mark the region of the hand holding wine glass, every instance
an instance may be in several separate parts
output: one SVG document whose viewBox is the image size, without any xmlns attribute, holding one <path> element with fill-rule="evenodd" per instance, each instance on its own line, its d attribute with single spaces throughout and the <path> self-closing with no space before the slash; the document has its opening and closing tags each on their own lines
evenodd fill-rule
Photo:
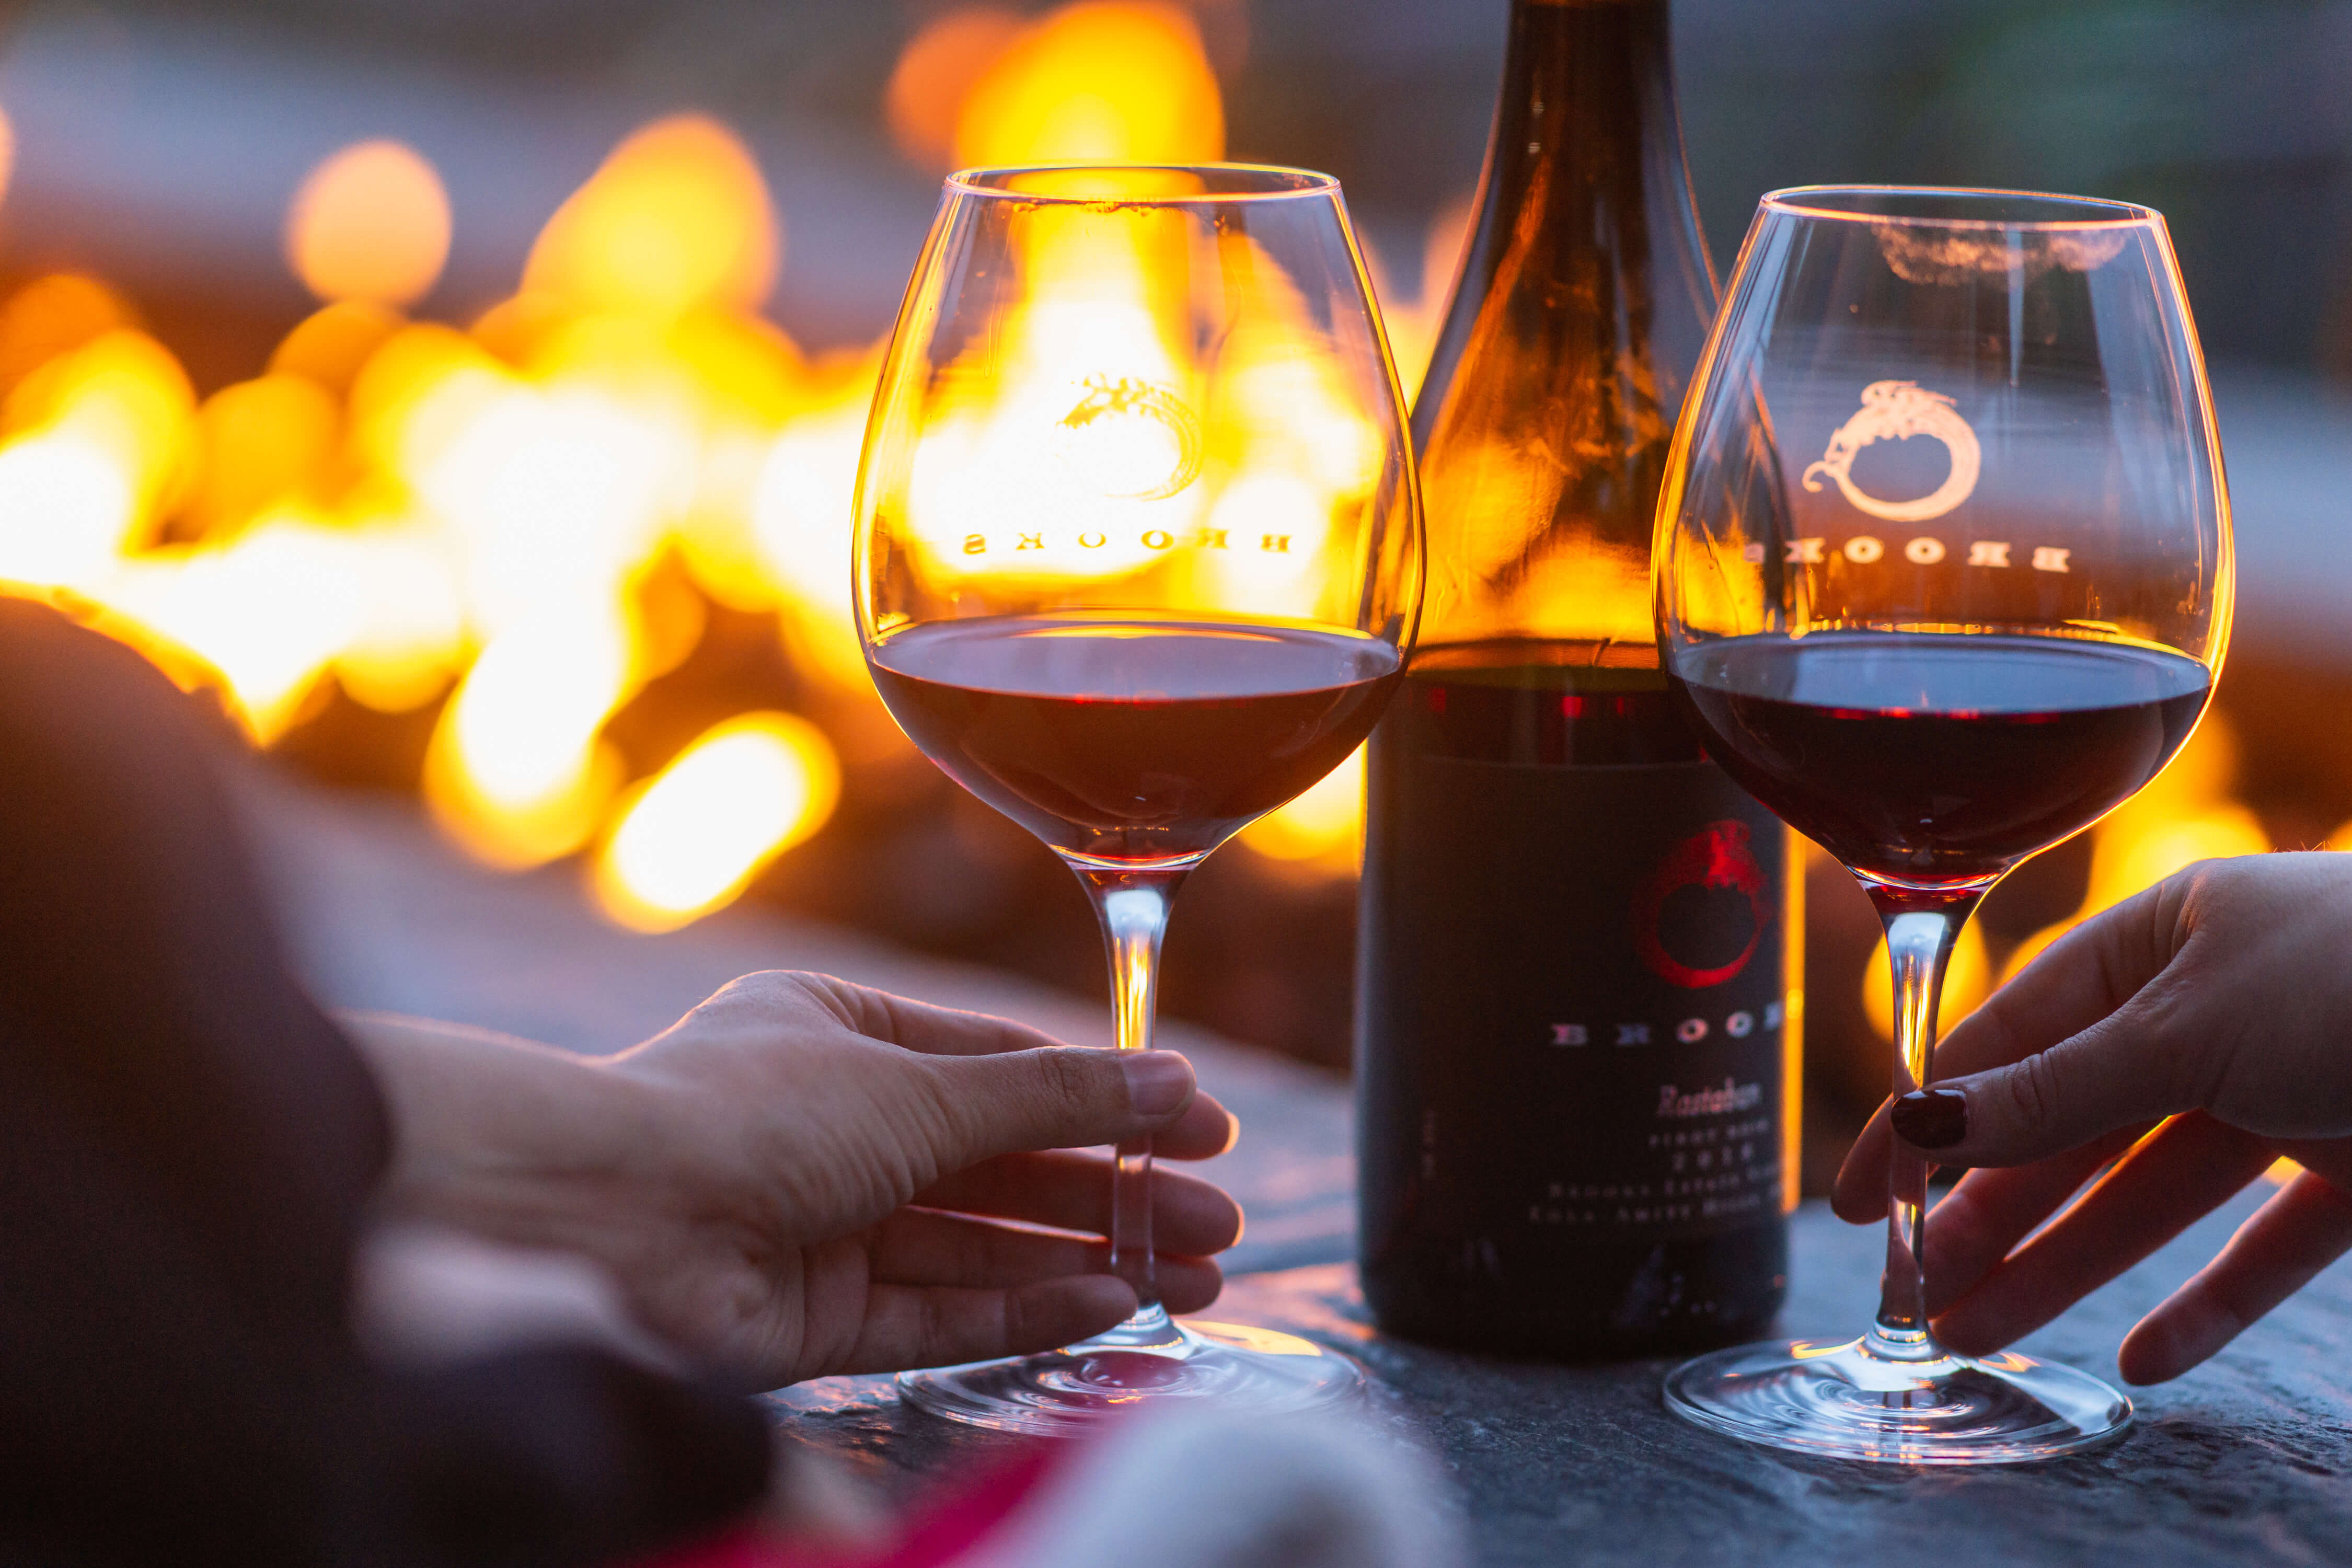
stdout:
<svg viewBox="0 0 2352 1568">
<path fill-rule="evenodd" d="M 2167 765 L 2202 714 L 2227 639 L 2233 582 L 2228 507 L 2204 370 L 2161 216 L 2126 204 L 1999 192 L 1832 188 L 1775 193 L 1764 200 L 1680 425 L 1658 515 L 1654 581 L 1662 658 L 1677 697 L 1717 760 L 1753 795 L 1847 865 L 1880 910 L 1893 962 L 1898 1097 L 1932 1081 L 1936 999 L 1955 936 L 1985 891 L 2018 862 L 2092 824 Z M 1972 1360 L 1937 1342 L 1922 1263 L 1927 1163 L 1914 1147 L 1888 1152 L 1888 1257 L 1876 1323 L 1856 1342 L 1742 1347 L 1690 1363 L 1668 1380 L 1668 1402 L 1689 1419 L 1752 1440 L 1805 1451 L 1906 1463 L 1969 1464 L 2041 1458 L 2107 1439 L 2129 1422 L 2130 1402 L 2086 1374 L 2014 1354 Z"/>
<path fill-rule="evenodd" d="M 1971 1169 L 1935 1209 L 1926 1233 L 1927 1306 L 1938 1338 L 1966 1353 L 1989 1354 L 2048 1321 L 2263 1177 L 2281 1155 L 2305 1167 L 2268 1199 L 2210 1264 L 2151 1311 L 2121 1342 L 2118 1369 L 2130 1384 L 2164 1382 L 2201 1363 L 2352 1247 L 2352 1059 L 2342 1050 L 2341 1024 L 2352 997 L 2339 958 L 2352 919 L 2352 859 L 2338 854 L 2285 854 L 2199 864 L 2101 913 L 2060 940 L 1958 1026 L 1937 1049 L 1943 1079 L 1893 1107 L 1903 1141 Z M 1832 1198 L 1841 1217 L 1864 1224 L 1885 1215 L 1887 1162 L 1895 1146 L 1883 1110 L 1848 1155 Z"/>
<path fill-rule="evenodd" d="M 1068 1047 L 1016 1023 L 912 1002 L 822 975 L 772 972 L 740 976 L 650 1041 L 603 1059 L 457 1026 L 373 1014 L 341 1017 L 389 1098 L 399 1136 L 378 1200 L 387 1215 L 592 1259 L 608 1272 L 638 1324 L 727 1378 L 761 1389 L 845 1372 L 877 1372 L 1045 1348 L 1114 1323 L 1135 1307 L 1131 1290 L 1099 1269 L 1108 1216 L 1107 1161 L 1065 1146 L 1150 1127 L 1163 1158 L 1211 1159 L 1230 1145 L 1233 1121 L 1171 1051 L 1146 1058 Z M 1237 1237 L 1242 1217 L 1229 1196 L 1201 1178 L 1166 1172 L 1151 1194 L 1166 1261 L 1161 1288 L 1184 1310 L 1207 1306 L 1222 1285 L 1212 1254 Z"/>
<path fill-rule="evenodd" d="M 877 690 L 909 738 L 958 783 L 1033 832 L 1073 869 L 1098 912 L 1108 950 L 1119 1047 L 1149 1049 L 1159 948 L 1171 899 L 1187 874 L 1234 833 L 1309 786 L 1361 742 L 1401 676 L 1421 605 L 1421 519 L 1400 392 L 1335 181 L 1276 168 L 1082 167 L 970 172 L 954 176 L 910 287 L 874 405 L 858 489 L 855 588 L 859 627 Z M 905 1395 L 934 1413 L 1004 1430 L 1068 1431 L 1147 1398 L 1212 1397 L 1243 1408 L 1296 1409 L 1351 1394 L 1360 1376 L 1347 1361 L 1285 1335 L 1172 1322 L 1161 1301 L 1151 1243 L 1149 1140 L 1117 1149 L 1109 1261 L 1141 1305 L 1121 1328 L 1045 1356 L 977 1363 L 901 1378 Z"/>
</svg>

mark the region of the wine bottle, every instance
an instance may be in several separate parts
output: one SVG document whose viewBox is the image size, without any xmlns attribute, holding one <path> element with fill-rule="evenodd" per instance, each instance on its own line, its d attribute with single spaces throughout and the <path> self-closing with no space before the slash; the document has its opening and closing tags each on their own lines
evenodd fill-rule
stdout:
<svg viewBox="0 0 2352 1568">
<path fill-rule="evenodd" d="M 1717 300 L 1692 199 L 1673 89 L 1666 0 L 1513 0 L 1504 85 L 1459 277 L 1413 419 L 1428 525 L 1430 585 L 1419 649 L 1371 743 L 1358 989 L 1360 1257 L 1364 1293 L 1384 1330 L 1460 1346 L 1573 1357 L 1684 1349 L 1743 1337 L 1772 1318 L 1785 1292 L 1787 1211 L 1795 1194 L 1802 879 L 1792 836 L 1709 761 L 1675 709 L 1659 667 L 1647 584 L 1653 515 L 1675 419 Z"/>
</svg>

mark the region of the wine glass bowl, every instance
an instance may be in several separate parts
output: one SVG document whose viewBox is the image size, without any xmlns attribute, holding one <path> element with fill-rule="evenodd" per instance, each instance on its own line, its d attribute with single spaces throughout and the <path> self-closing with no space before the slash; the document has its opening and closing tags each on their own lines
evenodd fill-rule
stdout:
<svg viewBox="0 0 2352 1568">
<path fill-rule="evenodd" d="M 1687 651 L 1670 678 L 1685 707 L 1743 786 L 1868 881 L 1891 891 L 1965 895 L 1981 889 L 2027 856 L 2069 837 L 2144 786 L 2176 752 L 2202 712 L 2211 679 L 2204 664 L 2177 653 L 2110 639 L 1856 628 L 1813 632 L 1801 640 L 1767 635 L 1723 639 Z"/>
<path fill-rule="evenodd" d="M 968 172 L 952 176 L 904 305 L 872 411 L 859 480 L 855 588 L 861 633 L 879 643 L 911 623 L 1129 609 L 1159 618 L 1189 611 L 1343 630 L 1408 647 L 1421 598 L 1419 504 L 1392 366 L 1335 180 L 1294 170 L 1092 166 Z"/>
<path fill-rule="evenodd" d="M 905 300 L 870 416 L 857 492 L 853 594 L 867 663 L 882 700 L 917 746 L 969 791 L 1026 827 L 1075 870 L 1099 914 L 1109 952 L 1118 1047 L 1149 1049 L 1156 961 L 1170 902 L 1186 873 L 1244 826 L 1304 791 L 1360 744 L 1402 675 L 1423 591 L 1421 515 L 1402 395 L 1336 181 L 1273 168 L 1088 166 L 971 171 L 952 176 Z M 1347 1359 L 1265 1331 L 1172 1323 L 1160 1303 L 1150 1251 L 1148 1142 L 1117 1151 L 1110 1267 L 1136 1289 L 1140 1310 L 1117 1331 L 1055 1352 L 903 1375 L 904 1396 L 950 1418 L 1016 1431 L 1068 1432 L 1147 1399 L 1202 1398 L 1259 1411 L 1299 1408 L 1352 1394 L 1361 1376 Z"/>
<path fill-rule="evenodd" d="M 1898 1095 L 1931 1080 L 1936 995 L 1954 937 L 1984 892 L 2021 859 L 2083 829 L 2142 787 L 2179 752 L 2206 707 L 2228 638 L 2233 581 L 2228 502 L 2205 373 L 2162 217 L 2130 204 L 2008 192 L 1834 187 L 1764 197 L 1681 420 L 1658 512 L 1653 586 L 1663 663 L 1677 702 L 1716 759 L 1751 794 L 1849 867 L 1880 910 L 1895 973 Z M 2088 1375 L 2012 1354 L 1969 1361 L 1942 1351 L 1927 1322 L 1920 1264 L 1927 1163 L 1900 1145 L 1894 1161 L 1888 1259 L 1877 1323 L 1851 1344 L 1751 1345 L 1691 1362 L 1668 1380 L 1669 1405 L 1694 1421 L 1753 1440 L 1817 1453 L 1922 1465 L 2037 1458 L 2108 1439 L 2130 1420 L 2129 1402 Z"/>
</svg>

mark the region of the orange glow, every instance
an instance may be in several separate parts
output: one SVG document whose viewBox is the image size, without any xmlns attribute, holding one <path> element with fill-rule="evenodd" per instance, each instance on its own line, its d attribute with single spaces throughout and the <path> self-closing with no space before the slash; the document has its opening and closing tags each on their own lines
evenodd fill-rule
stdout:
<svg viewBox="0 0 2352 1568">
<path fill-rule="evenodd" d="M 0 373 L 8 392 L 0 434 L 0 575 L 40 589 L 67 587 L 106 612 L 105 626 L 185 679 L 212 680 L 258 743 L 271 743 L 302 716 L 331 675 L 356 701 L 394 712 L 432 702 L 488 644 L 439 725 L 428 761 L 428 795 L 439 818 L 477 853 L 501 865 L 532 865 L 590 841 L 621 781 L 617 760 L 598 736 L 605 718 L 650 672 L 683 658 L 699 634 L 699 604 L 677 593 L 649 598 L 641 621 L 616 607 L 693 490 L 696 406 L 660 417 L 593 384 L 613 366 L 573 366 L 535 382 L 446 327 L 413 327 L 366 297 L 329 304 L 288 336 L 265 376 L 222 389 L 197 409 L 184 373 L 162 345 L 129 328 L 129 308 L 93 279 L 61 274 L 28 283 L 0 307 Z M 383 213 L 381 178 L 404 158 L 376 148 L 332 160 L 309 185 L 289 236 L 293 253 L 320 291 L 395 299 L 428 285 L 446 241 L 446 207 L 431 260 L 399 283 L 326 280 L 332 241 L 385 258 L 394 237 L 353 237 L 352 208 Z M 673 382 L 709 375 L 709 408 L 773 424 L 791 414 L 798 355 L 764 328 L 711 323 L 687 331 L 667 372 Z M 159 526 L 173 516 L 196 545 L 158 543 Z"/>
<path fill-rule="evenodd" d="M 1260 854 L 1322 875 L 1353 875 L 1360 860 L 1366 754 L 1360 746 L 1333 772 L 1292 800 L 1244 830 L 1240 840 Z"/>
<path fill-rule="evenodd" d="M 601 606 L 560 610 L 501 634 L 483 649 L 444 710 L 426 753 L 425 799 L 445 828 L 481 858 L 518 869 L 569 855 L 589 841 L 620 783 L 618 757 L 598 739 L 604 721 L 633 689 L 629 631 L 616 609 Z"/>
<path fill-rule="evenodd" d="M 2254 815 L 2230 797 L 2237 765 L 2237 742 L 2223 717 L 2209 712 L 2195 734 L 2164 773 L 2093 828 L 2093 867 L 2084 902 L 2072 916 L 2030 936 L 2010 957 L 2001 978 L 2013 976 L 2056 939 L 2089 917 L 2116 905 L 2199 860 L 2264 853 L 2272 844 Z"/>
<path fill-rule="evenodd" d="M 0 112 L 0 200 L 4 200 L 12 180 L 16 160 L 16 143 L 13 122 L 4 112 Z"/>
<path fill-rule="evenodd" d="M 1220 92 L 1192 16 L 1176 6 L 1118 0 L 1082 0 L 1051 14 L 1003 48 L 960 106 L 953 136 L 954 163 L 962 166 L 1068 162 L 1204 163 L 1223 157 L 1224 127 Z"/>
<path fill-rule="evenodd" d="M 896 143 L 907 156 L 924 166 L 943 172 L 953 164 L 957 121 L 965 100 L 1011 43 L 1024 33 L 1027 25 L 1015 14 L 989 5 L 949 12 L 928 24 L 908 44 L 893 71 L 885 95 L 885 117 Z"/>
<path fill-rule="evenodd" d="M 368 519 L 344 530 L 352 554 L 363 568 L 356 573 L 357 609 L 348 637 L 334 656 L 333 671 L 344 691 L 362 705 L 384 713 L 406 712 L 425 706 L 446 691 L 473 650 L 446 541 L 426 522 L 395 516 Z"/>
<path fill-rule="evenodd" d="M 775 856 L 815 832 L 829 818 L 839 795 L 841 770 L 824 734 L 803 719 L 781 712 L 753 712 L 725 721 L 702 736 L 624 803 L 619 821 L 594 862 L 593 883 L 601 905 L 614 920 L 637 930 L 674 930 L 730 901 Z"/>
<path fill-rule="evenodd" d="M 142 502 L 168 499 L 167 492 L 184 475 L 192 437 L 193 389 L 175 358 L 153 339 L 135 331 L 116 329 L 39 367 L 9 393 L 5 410 L 5 426 L 12 433 L 40 426 L 77 429 L 110 454 L 134 485 Z"/>
<path fill-rule="evenodd" d="M 456 441 L 481 410 L 517 383 L 511 373 L 472 339 L 450 328 L 428 323 L 402 328 L 383 340 L 362 363 L 351 387 L 346 416 L 352 454 L 372 469 L 406 479 L 433 453 Z"/>
<path fill-rule="evenodd" d="M 187 517 L 200 534 L 228 532 L 279 500 L 296 496 L 320 480 L 340 437 L 341 410 L 334 397 L 316 382 L 299 375 L 272 374 L 223 388 L 205 401 L 196 413 L 202 470 L 187 506 Z"/>
<path fill-rule="evenodd" d="M 845 689 L 858 689 L 867 679 L 850 605 L 850 530 L 844 524 L 850 513 L 875 370 L 870 363 L 844 384 L 834 400 L 793 424 L 767 450 L 756 478 L 751 513 L 752 544 L 763 580 L 776 585 L 789 610 L 788 637 L 794 651 Z"/>
<path fill-rule="evenodd" d="M 236 712 L 256 741 L 266 745 L 286 732 L 362 615 L 361 564 L 341 537 L 320 527 L 315 519 L 290 512 L 258 521 L 226 545 L 135 562 L 100 592 L 103 601 L 204 660 L 222 679 Z"/>
<path fill-rule="evenodd" d="M 768 297 L 780 262 L 781 236 L 764 181 L 749 153 L 732 133 L 708 117 L 687 115 L 657 121 L 625 140 L 585 185 L 559 208 L 534 246 L 524 275 L 525 289 L 553 294 L 584 307 L 674 316 L 701 304 L 748 310 Z"/>
<path fill-rule="evenodd" d="M 1417 394 L 1435 345 L 1475 210 L 1473 194 L 1464 192 L 1441 209 L 1428 231 L 1421 256 L 1418 293 L 1407 298 L 1384 275 L 1374 258 L 1373 276 L 1401 385 L 1409 403 Z"/>
<path fill-rule="evenodd" d="M 8 442 L 0 451 L 0 579 L 30 585 L 89 588 L 100 582 L 140 523 L 141 511 L 136 485 L 112 453 L 88 435 L 55 430 Z"/>
<path fill-rule="evenodd" d="M 398 142 L 376 140 L 348 146 L 322 161 L 303 181 L 289 208 L 285 240 L 289 263 L 307 288 L 322 300 L 404 304 L 426 294 L 440 276 L 450 247 L 452 222 L 448 198 L 437 173 L 423 156 Z"/>
<path fill-rule="evenodd" d="M 37 278 L 19 288 L 0 309 L 0 391 L 14 386 L 34 370 L 110 331 L 135 325 L 135 312 L 121 296 L 100 281 L 78 274 L 59 273 Z"/>
<path fill-rule="evenodd" d="M 168 502 L 184 476 L 191 443 L 193 394 L 175 360 L 144 334 L 117 329 L 49 362 L 19 383 L 5 403 L 6 440 L 0 444 L 0 577 L 36 585 L 95 591 L 121 554 L 144 543 L 159 505 Z"/>
<path fill-rule="evenodd" d="M 1302 584 L 1338 581 L 1320 568 L 1334 520 L 1365 504 L 1379 480 L 1380 439 L 1360 413 L 1337 357 L 1301 347 L 1317 340 L 1298 327 L 1307 307 L 1291 280 L 1244 236 L 1224 240 L 1223 284 L 1241 308 L 1212 360 L 1194 354 L 1189 321 L 1150 282 L 1176 268 L 1164 248 L 1188 243 L 1181 226 L 1108 229 L 1077 206 L 1034 208 L 1010 236 L 1021 305 L 971 364 L 940 379 L 907 481 L 908 538 L 918 570 L 944 583 L 982 579 L 1087 584 L 1097 600 L 1122 579 L 1151 584 L 1150 603 L 1181 605 L 1187 582 L 1219 610 L 1348 620 L 1352 606 L 1316 606 L 1298 598 Z M 1168 542 L 1205 531 L 1244 541 L 1283 539 L 1284 548 L 1170 552 Z M 1055 525 L 1019 549 L 972 552 L 969 540 L 1027 535 L 1042 513 Z M 1135 177 L 1128 171 L 1087 172 L 1085 182 L 1116 195 Z"/>
<path fill-rule="evenodd" d="M 268 364 L 270 373 L 305 376 L 339 397 L 347 395 L 359 374 L 373 354 L 404 323 L 396 311 L 361 300 L 345 300 L 326 305 L 299 324 L 276 349 Z"/>
</svg>

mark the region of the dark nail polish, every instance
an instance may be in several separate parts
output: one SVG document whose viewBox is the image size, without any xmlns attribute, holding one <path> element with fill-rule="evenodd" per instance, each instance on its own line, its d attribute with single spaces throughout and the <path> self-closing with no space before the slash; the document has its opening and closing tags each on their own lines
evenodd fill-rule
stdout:
<svg viewBox="0 0 2352 1568">
<path fill-rule="evenodd" d="M 1929 1089 L 1903 1095 L 1894 1101 L 1889 1117 L 1896 1133 L 1915 1147 L 1931 1150 L 1947 1148 L 1962 1141 L 1967 1136 L 1967 1109 L 1964 1094 L 1953 1089 Z"/>
</svg>

